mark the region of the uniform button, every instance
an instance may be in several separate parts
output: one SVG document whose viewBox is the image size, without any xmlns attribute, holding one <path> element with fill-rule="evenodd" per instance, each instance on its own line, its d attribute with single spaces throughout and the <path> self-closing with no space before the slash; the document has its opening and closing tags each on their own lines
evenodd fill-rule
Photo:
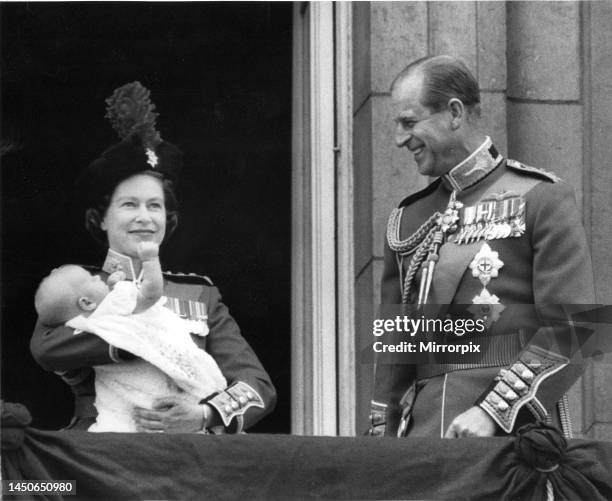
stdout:
<svg viewBox="0 0 612 501">
<path fill-rule="evenodd" d="M 242 396 L 241 395 L 238 399 L 239 403 L 244 406 L 245 404 L 246 406 L 247 401 L 246 397 Z"/>
<path fill-rule="evenodd" d="M 232 407 L 230 405 L 226 405 L 225 407 L 224 405 L 224 409 L 227 414 L 231 413 L 232 411 Z"/>
<path fill-rule="evenodd" d="M 514 382 L 512 386 L 517 390 L 520 391 L 524 390 L 526 387 L 525 383 L 522 381 L 518 380 Z"/>
<path fill-rule="evenodd" d="M 232 409 L 236 410 L 240 407 L 239 406 L 238 402 L 234 401 L 231 404 Z"/>
<path fill-rule="evenodd" d="M 246 393 L 246 397 L 250 400 L 254 400 L 255 396 L 254 395 L 251 391 L 249 391 Z"/>
</svg>

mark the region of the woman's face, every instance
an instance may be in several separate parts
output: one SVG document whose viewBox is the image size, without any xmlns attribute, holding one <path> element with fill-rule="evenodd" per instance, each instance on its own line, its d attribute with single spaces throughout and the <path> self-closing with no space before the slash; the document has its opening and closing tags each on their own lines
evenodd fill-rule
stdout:
<svg viewBox="0 0 612 501">
<path fill-rule="evenodd" d="M 165 202 L 162 181 L 155 177 L 144 174 L 137 174 L 123 181 L 116 187 L 101 225 L 101 229 L 106 231 L 110 248 L 120 253 L 134 258 L 138 258 L 137 247 L 138 243 L 142 241 L 151 241 L 161 244 L 166 230 L 166 215 Z"/>
</svg>

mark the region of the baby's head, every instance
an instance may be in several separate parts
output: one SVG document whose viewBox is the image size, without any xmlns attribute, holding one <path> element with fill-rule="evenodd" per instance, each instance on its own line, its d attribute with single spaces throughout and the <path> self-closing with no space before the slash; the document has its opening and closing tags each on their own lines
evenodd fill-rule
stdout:
<svg viewBox="0 0 612 501">
<path fill-rule="evenodd" d="M 65 265 L 52 271 L 41 283 L 35 295 L 35 307 L 41 322 L 47 325 L 60 325 L 81 314 L 91 314 L 109 292 L 109 286 L 98 276 L 94 276 L 80 266 L 74 265 Z"/>
</svg>

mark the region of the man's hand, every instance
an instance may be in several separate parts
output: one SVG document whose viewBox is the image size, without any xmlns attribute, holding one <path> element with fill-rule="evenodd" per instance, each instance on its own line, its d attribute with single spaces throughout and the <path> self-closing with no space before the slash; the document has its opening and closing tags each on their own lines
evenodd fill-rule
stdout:
<svg viewBox="0 0 612 501">
<path fill-rule="evenodd" d="M 483 410 L 480 407 L 474 406 L 458 416 L 454 419 L 445 433 L 444 438 L 480 437 L 489 437 L 494 436 L 496 429 L 496 424 L 490 416 Z"/>
<path fill-rule="evenodd" d="M 159 253 L 159 244 L 151 241 L 142 241 L 138 243 L 137 248 L 138 257 L 143 261 L 154 259 L 158 257 Z"/>
<path fill-rule="evenodd" d="M 134 412 L 134 418 L 136 422 L 138 431 L 147 432 L 186 433 L 202 431 L 203 425 L 203 413 L 202 408 L 199 404 L 190 403 L 178 396 L 170 396 L 156 399 L 153 405 L 153 409 L 136 408 Z"/>
</svg>

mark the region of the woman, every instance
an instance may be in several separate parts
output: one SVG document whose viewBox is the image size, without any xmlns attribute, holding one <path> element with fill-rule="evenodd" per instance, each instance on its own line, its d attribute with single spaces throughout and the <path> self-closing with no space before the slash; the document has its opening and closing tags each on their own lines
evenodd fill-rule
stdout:
<svg viewBox="0 0 612 501">
<path fill-rule="evenodd" d="M 173 185 L 181 166 L 181 154 L 176 147 L 162 140 L 155 128 L 156 115 L 147 90 L 136 81 L 118 89 L 108 100 L 107 116 L 123 140 L 108 149 L 85 169 L 77 183 L 78 191 L 86 206 L 86 227 L 95 239 L 108 245 L 106 260 L 97 272 L 105 280 L 111 272 L 122 270 L 130 280 L 138 280 L 142 269 L 137 250 L 139 242 L 150 241 L 160 244 L 172 233 L 178 222 L 177 202 Z M 168 297 L 167 305 L 195 326 L 193 333 L 209 331 L 207 335 L 191 335 L 196 344 L 215 359 L 228 383 L 226 390 L 210 395 L 203 395 L 199 404 L 190 404 L 175 396 L 158 399 L 151 409 L 137 409 L 135 417 L 139 430 L 147 432 L 194 432 L 211 429 L 238 432 L 250 426 L 273 409 L 277 397 L 269 377 L 221 300 L 219 292 L 206 277 L 165 273 L 164 278 L 164 295 Z M 38 321 L 31 342 L 31 352 L 43 369 L 57 372 L 71 388 L 75 396 L 75 412 L 68 429 L 86 429 L 95 422 L 96 412 L 93 402 L 95 397 L 93 366 L 111 364 L 133 359 L 134 355 L 116 348 L 91 333 L 74 334 L 74 330 L 65 326 L 51 328 Z"/>
</svg>

